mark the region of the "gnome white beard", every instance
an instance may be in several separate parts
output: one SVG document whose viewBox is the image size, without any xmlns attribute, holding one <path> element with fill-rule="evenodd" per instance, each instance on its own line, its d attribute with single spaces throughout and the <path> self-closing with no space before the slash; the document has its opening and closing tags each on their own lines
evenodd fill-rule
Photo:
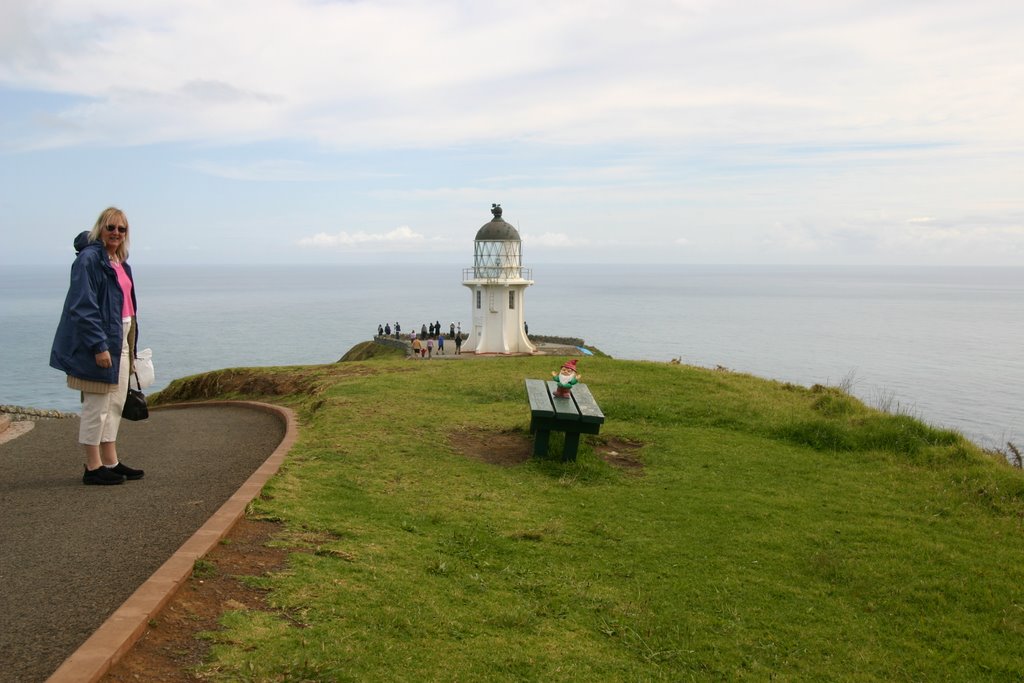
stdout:
<svg viewBox="0 0 1024 683">
<path fill-rule="evenodd" d="M 569 384 L 574 377 L 576 373 L 572 371 L 563 369 L 560 372 L 558 376 L 558 382 L 564 385 Z"/>
</svg>

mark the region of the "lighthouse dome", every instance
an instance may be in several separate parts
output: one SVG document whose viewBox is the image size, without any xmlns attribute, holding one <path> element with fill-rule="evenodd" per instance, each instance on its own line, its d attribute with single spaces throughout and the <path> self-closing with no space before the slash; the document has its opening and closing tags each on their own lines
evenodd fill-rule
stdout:
<svg viewBox="0 0 1024 683">
<path fill-rule="evenodd" d="M 493 219 L 481 227 L 475 237 L 475 241 L 522 241 L 516 228 L 502 219 L 502 210 L 500 205 L 495 204 L 492 208 Z"/>
</svg>

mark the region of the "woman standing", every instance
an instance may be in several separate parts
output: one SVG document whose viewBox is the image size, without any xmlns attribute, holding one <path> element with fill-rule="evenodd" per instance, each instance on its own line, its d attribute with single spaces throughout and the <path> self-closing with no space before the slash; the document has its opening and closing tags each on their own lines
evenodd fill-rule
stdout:
<svg viewBox="0 0 1024 683">
<path fill-rule="evenodd" d="M 91 231 L 81 233 L 74 241 L 77 256 L 71 268 L 70 285 L 51 351 L 50 366 L 66 373 L 68 387 L 82 392 L 82 413 L 78 441 L 84 446 L 86 461 L 83 484 L 122 484 L 126 479 L 135 480 L 143 477 L 143 470 L 130 468 L 119 461 L 115 445 L 136 347 L 136 299 L 131 268 L 127 263 L 129 240 L 129 226 L 125 213 L 112 206 L 101 213 Z"/>
</svg>

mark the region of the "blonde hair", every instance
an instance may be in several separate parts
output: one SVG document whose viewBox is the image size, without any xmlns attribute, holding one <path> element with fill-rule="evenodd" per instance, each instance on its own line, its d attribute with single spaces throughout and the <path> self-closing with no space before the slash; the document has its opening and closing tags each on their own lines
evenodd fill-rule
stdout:
<svg viewBox="0 0 1024 683">
<path fill-rule="evenodd" d="M 104 230 L 106 225 L 110 224 L 112 220 L 119 218 L 124 224 L 127 229 L 129 226 L 128 220 L 124 212 L 115 207 L 109 207 L 100 214 L 95 223 L 88 236 L 89 242 L 101 240 L 101 235 Z M 128 257 L 128 252 L 130 236 L 130 228 L 125 234 L 116 252 L 116 256 L 120 262 L 124 262 Z"/>
</svg>

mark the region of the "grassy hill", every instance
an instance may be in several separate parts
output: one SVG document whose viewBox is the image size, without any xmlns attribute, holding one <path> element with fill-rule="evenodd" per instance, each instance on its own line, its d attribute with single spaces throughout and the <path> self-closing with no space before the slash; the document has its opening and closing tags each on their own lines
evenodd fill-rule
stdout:
<svg viewBox="0 0 1024 683">
<path fill-rule="evenodd" d="M 579 368 L 608 418 L 600 436 L 586 438 L 577 463 L 532 459 L 523 378 L 549 376 L 562 359 L 541 357 L 446 362 L 375 359 L 324 366 L 225 371 L 177 381 L 159 399 L 242 397 L 276 401 L 299 410 L 302 436 L 283 469 L 252 508 L 252 515 L 284 522 L 278 543 L 293 549 L 287 570 L 254 580 L 268 591 L 270 609 L 227 612 L 205 674 L 230 680 L 885 680 L 1022 680 L 1024 659 L 1024 475 L 949 431 L 934 429 L 906 416 L 878 413 L 835 388 L 806 388 L 689 366 L 586 358 Z"/>
</svg>

